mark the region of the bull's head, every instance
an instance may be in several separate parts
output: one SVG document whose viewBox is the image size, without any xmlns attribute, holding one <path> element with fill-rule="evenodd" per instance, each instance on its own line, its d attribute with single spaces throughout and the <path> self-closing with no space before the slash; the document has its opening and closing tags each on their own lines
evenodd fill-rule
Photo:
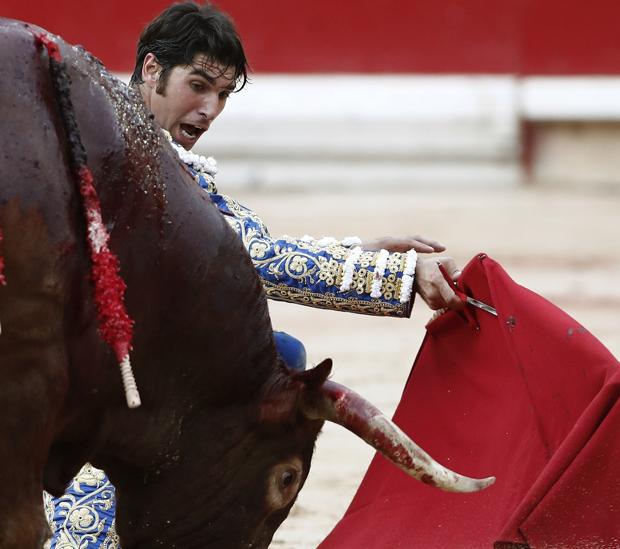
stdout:
<svg viewBox="0 0 620 549">
<path fill-rule="evenodd" d="M 358 435 L 409 475 L 427 484 L 452 492 L 471 492 L 483 489 L 494 482 L 494 477 L 479 480 L 464 477 L 442 467 L 412 441 L 374 406 L 352 391 L 327 379 L 331 369 L 331 360 L 326 360 L 314 368 L 301 373 L 291 373 L 282 365 L 256 398 L 245 409 L 200 408 L 184 421 L 179 454 L 167 472 L 165 465 L 141 478 L 112 479 L 121 483 L 118 489 L 118 528 L 125 548 L 152 547 L 158 542 L 164 547 L 203 548 L 264 548 L 268 546 L 275 531 L 287 516 L 308 474 L 315 442 L 324 421 L 334 421 Z M 170 500 L 156 506 L 144 504 L 161 492 L 170 495 Z M 122 487 L 129 484 L 134 486 L 130 503 L 124 501 Z M 203 456 L 202 460 L 189 459 L 182 463 L 185 456 Z M 182 483 L 176 473 L 178 465 L 183 470 Z M 204 438 L 205 424 L 209 424 L 209 439 Z M 150 508 L 149 517 L 144 517 L 143 508 Z"/>
<path fill-rule="evenodd" d="M 184 428 L 189 441 L 194 440 L 192 452 L 205 456 L 213 453 L 213 446 L 219 446 L 217 462 L 201 463 L 188 483 L 170 491 L 177 495 L 164 506 L 165 528 L 159 531 L 161 544 L 168 547 L 172 542 L 187 549 L 195 547 L 267 547 L 275 531 L 287 516 L 308 474 L 315 441 L 325 420 L 336 422 L 361 437 L 409 475 L 427 484 L 452 492 L 470 492 L 480 490 L 493 483 L 494 477 L 478 480 L 461 476 L 439 465 L 371 404 L 352 391 L 327 379 L 331 369 L 331 360 L 326 360 L 314 368 L 302 373 L 289 373 L 282 367 L 254 402 L 243 413 L 243 419 L 225 412 L 215 417 L 198 417 Z M 137 521 L 118 526 L 131 547 L 142 547 L 136 533 Z M 215 440 L 200 440 L 200 429 L 208 420 L 216 431 Z M 184 501 L 190 498 L 196 502 L 188 511 Z M 119 493 L 119 515 L 123 507 L 122 493 Z M 196 433 L 186 432 L 196 427 Z M 149 517 L 156 522 L 158 517 Z"/>
</svg>

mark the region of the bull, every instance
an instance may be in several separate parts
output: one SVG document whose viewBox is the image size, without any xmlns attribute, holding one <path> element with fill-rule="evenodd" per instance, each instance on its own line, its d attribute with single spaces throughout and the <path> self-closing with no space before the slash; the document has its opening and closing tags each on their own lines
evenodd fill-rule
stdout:
<svg viewBox="0 0 620 549">
<path fill-rule="evenodd" d="M 316 438 L 325 420 L 338 422 L 365 439 L 407 473 L 425 482 L 452 491 L 475 491 L 488 485 L 493 479 L 471 480 L 441 467 L 362 397 L 328 379 L 332 363 L 328 360 L 301 374 L 289 371 L 276 353 L 266 299 L 250 259 L 232 230 L 192 179 L 136 94 L 107 73 L 99 61 L 83 50 L 57 39 L 71 85 L 61 91 L 49 76 L 47 56 L 33 37 L 43 30 L 17 21 L 0 20 L 0 219 L 3 286 L 0 290 L 0 485 L 0 548 L 9 549 L 39 548 L 48 534 L 42 506 L 42 489 L 58 496 L 86 460 L 107 472 L 117 491 L 117 530 L 124 549 L 162 547 L 267 547 L 277 527 L 286 517 L 307 476 Z M 114 354 L 100 337 L 87 248 L 87 228 L 71 165 L 69 141 L 78 138 L 86 149 L 112 251 L 116 252 L 127 287 L 124 301 L 135 322 L 132 359 L 143 405 L 133 410 L 126 406 Z M 70 95 L 79 135 L 70 135 L 56 100 L 64 93 Z"/>
</svg>

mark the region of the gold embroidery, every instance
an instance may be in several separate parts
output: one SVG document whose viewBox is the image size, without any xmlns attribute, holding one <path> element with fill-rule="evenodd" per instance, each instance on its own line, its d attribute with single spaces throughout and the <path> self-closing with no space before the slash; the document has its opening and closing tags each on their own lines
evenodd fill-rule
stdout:
<svg viewBox="0 0 620 549">
<path fill-rule="evenodd" d="M 391 272 L 391 273 L 402 272 L 405 267 L 404 263 L 406 262 L 406 254 L 396 252 L 391 254 L 388 258 L 387 265 L 387 270 Z"/>
<path fill-rule="evenodd" d="M 321 294 L 302 289 L 277 285 L 267 281 L 263 281 L 265 292 L 270 299 L 289 302 L 319 308 L 371 315 L 401 317 L 409 317 L 413 301 L 403 304 L 392 304 L 378 300 L 368 301 L 350 298 L 346 299 L 337 297 L 333 294 Z"/>
<path fill-rule="evenodd" d="M 365 268 L 370 266 L 374 266 L 376 259 L 376 252 L 368 251 L 364 251 L 360 257 L 359 263 L 360 267 Z"/>
<path fill-rule="evenodd" d="M 334 259 L 330 259 L 328 260 L 323 257 L 319 257 L 319 267 L 318 279 L 325 281 L 326 284 L 334 286 L 338 286 L 342 283 L 343 269 L 343 265 Z"/>
<path fill-rule="evenodd" d="M 240 237 L 263 281 L 263 285 L 269 298 L 294 302 L 319 307 L 378 315 L 409 316 L 412 300 L 406 304 L 399 304 L 400 275 L 406 260 L 406 254 L 393 253 L 388 256 L 385 272 L 381 279 L 379 292 L 381 297 L 373 300 L 365 300 L 338 295 L 343 281 L 345 260 L 351 250 L 337 242 L 321 248 L 314 241 L 299 240 L 284 235 L 276 240 L 271 238 L 265 225 L 258 215 L 242 206 L 229 197 L 220 195 L 228 209 L 235 217 L 228 215 L 224 217 Z M 354 268 L 350 288 L 353 295 L 369 297 L 372 289 L 378 252 L 363 250 Z"/>
</svg>

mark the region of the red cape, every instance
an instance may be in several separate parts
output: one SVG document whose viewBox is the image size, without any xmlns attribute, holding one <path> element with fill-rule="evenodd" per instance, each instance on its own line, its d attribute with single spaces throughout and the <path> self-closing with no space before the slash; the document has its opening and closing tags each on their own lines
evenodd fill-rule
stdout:
<svg viewBox="0 0 620 549">
<path fill-rule="evenodd" d="M 474 548 L 613 548 L 620 547 L 620 379 L 617 360 L 581 325 L 546 300 L 512 281 L 499 264 L 482 254 L 470 261 L 459 282 L 468 294 L 497 308 L 498 318 L 469 306 L 465 315 L 449 311 L 430 324 L 393 420 L 439 462 L 462 474 L 476 477 L 497 476 L 496 484 L 482 492 L 464 495 L 442 492 L 411 479 L 379 455 L 374 458 L 346 514 L 322 544 L 321 549 Z"/>
</svg>

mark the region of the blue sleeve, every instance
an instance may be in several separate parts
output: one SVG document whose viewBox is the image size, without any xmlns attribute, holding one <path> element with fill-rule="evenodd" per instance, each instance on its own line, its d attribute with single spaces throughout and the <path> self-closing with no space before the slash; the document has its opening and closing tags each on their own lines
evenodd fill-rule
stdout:
<svg viewBox="0 0 620 549">
<path fill-rule="evenodd" d="M 365 251 L 358 247 L 343 245 L 333 239 L 325 244 L 310 237 L 296 238 L 284 235 L 278 238 L 272 238 L 263 222 L 257 214 L 228 197 L 216 192 L 209 192 L 212 200 L 241 239 L 251 258 L 262 281 L 267 296 L 272 299 L 328 309 L 382 316 L 408 317 L 411 313 L 414 295 L 412 290 L 415 261 L 415 255 L 372 251 Z"/>
</svg>

